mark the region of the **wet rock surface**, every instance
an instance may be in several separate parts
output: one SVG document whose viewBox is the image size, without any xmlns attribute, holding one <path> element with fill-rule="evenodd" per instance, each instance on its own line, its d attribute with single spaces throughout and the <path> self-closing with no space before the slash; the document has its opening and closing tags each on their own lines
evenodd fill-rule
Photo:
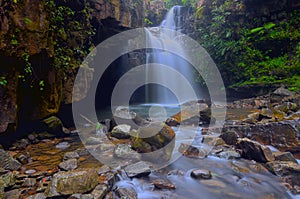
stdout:
<svg viewBox="0 0 300 199">
<path fill-rule="evenodd" d="M 46 196 L 49 197 L 60 196 L 69 195 L 77 193 L 84 193 L 90 191 L 95 188 L 98 183 L 98 175 L 95 169 L 85 169 L 85 170 L 81 170 L 64 172 L 60 172 L 54 175 L 46 191 Z"/>
</svg>

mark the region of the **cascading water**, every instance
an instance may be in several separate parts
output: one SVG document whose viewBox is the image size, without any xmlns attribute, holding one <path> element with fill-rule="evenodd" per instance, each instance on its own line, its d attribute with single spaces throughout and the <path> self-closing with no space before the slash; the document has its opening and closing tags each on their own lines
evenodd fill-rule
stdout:
<svg viewBox="0 0 300 199">
<path fill-rule="evenodd" d="M 145 29 L 147 37 L 147 46 L 149 46 L 146 56 L 146 61 L 147 66 L 146 75 L 146 81 L 153 80 L 157 80 L 154 82 L 161 82 L 165 85 L 175 85 L 177 90 L 179 90 L 181 96 L 186 96 L 185 100 L 189 100 L 189 96 L 184 85 L 181 81 L 179 81 L 177 75 L 168 74 L 164 69 L 159 67 L 155 70 L 150 70 L 152 66 L 150 65 L 153 63 L 158 64 L 162 64 L 171 68 L 175 70 L 179 73 L 184 76 L 186 80 L 190 82 L 194 90 L 199 90 L 195 82 L 195 75 L 190 64 L 181 57 L 185 57 L 185 51 L 183 46 L 180 42 L 179 36 L 183 29 L 182 10 L 182 6 L 173 6 L 167 14 L 165 18 L 159 27 L 147 28 Z M 148 103 L 169 104 L 178 104 L 178 100 L 174 94 L 164 86 L 160 85 L 155 87 L 147 85 L 146 88 L 146 100 Z M 180 52 L 180 56 L 171 53 L 166 50 L 167 48 L 176 49 L 177 52 Z M 157 45 L 160 49 L 150 48 Z"/>
</svg>

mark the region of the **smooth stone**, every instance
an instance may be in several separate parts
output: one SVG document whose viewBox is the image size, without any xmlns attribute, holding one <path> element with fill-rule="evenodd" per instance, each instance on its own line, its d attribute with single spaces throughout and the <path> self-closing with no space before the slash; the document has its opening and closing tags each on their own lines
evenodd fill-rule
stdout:
<svg viewBox="0 0 300 199">
<path fill-rule="evenodd" d="M 67 171 L 71 170 L 75 170 L 77 168 L 78 164 L 78 163 L 77 159 L 69 159 L 67 160 L 62 162 L 58 165 L 60 169 Z"/>
<path fill-rule="evenodd" d="M 212 178 L 211 171 L 204 169 L 196 169 L 191 172 L 191 177 L 195 178 L 196 179 L 210 179 Z"/>
<path fill-rule="evenodd" d="M 30 175 L 36 173 L 36 170 L 32 169 L 28 170 L 27 171 L 26 169 L 25 174 Z"/>
<path fill-rule="evenodd" d="M 56 146 L 57 149 L 61 149 L 62 150 L 66 149 L 70 147 L 70 144 L 67 142 L 62 142 L 57 145 Z"/>
<path fill-rule="evenodd" d="M 151 170 L 148 164 L 142 161 L 136 163 L 135 164 L 129 165 L 126 167 L 124 169 L 128 177 L 132 178 L 136 177 L 140 177 L 147 176 L 151 173 Z"/>
<path fill-rule="evenodd" d="M 176 186 L 171 182 L 167 180 L 159 179 L 157 179 L 153 181 L 154 186 L 159 189 L 176 189 Z"/>
</svg>

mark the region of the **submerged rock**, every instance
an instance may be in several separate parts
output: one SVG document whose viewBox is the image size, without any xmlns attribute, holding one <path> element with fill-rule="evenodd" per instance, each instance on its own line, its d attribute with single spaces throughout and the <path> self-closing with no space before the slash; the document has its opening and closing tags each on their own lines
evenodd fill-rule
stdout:
<svg viewBox="0 0 300 199">
<path fill-rule="evenodd" d="M 241 138 L 243 139 L 238 139 L 237 145 L 242 151 L 242 157 L 255 160 L 259 162 L 265 162 L 274 161 L 275 159 L 269 147 L 264 146 L 257 142 L 251 140 L 247 138 Z"/>
<path fill-rule="evenodd" d="M 98 175 L 96 170 L 94 169 L 82 169 L 80 170 L 71 171 L 65 172 L 61 172 L 54 174 L 53 178 L 48 187 L 45 193 L 47 197 L 61 196 L 74 194 L 77 193 L 84 193 L 90 191 L 95 188 L 98 183 Z"/>
<path fill-rule="evenodd" d="M 132 178 L 134 177 L 138 178 L 136 177 L 141 177 L 150 175 L 151 171 L 151 170 L 148 164 L 144 162 L 141 161 L 131 165 L 129 165 L 126 167 L 124 169 L 128 177 Z"/>
<path fill-rule="evenodd" d="M 78 153 L 75 151 L 71 152 L 68 152 L 64 154 L 63 160 L 74 159 L 78 159 L 80 157 Z"/>
<path fill-rule="evenodd" d="M 0 168 L 6 169 L 9 170 L 18 170 L 21 166 L 21 164 L 10 156 L 7 152 L 2 149 L 0 149 Z"/>
</svg>

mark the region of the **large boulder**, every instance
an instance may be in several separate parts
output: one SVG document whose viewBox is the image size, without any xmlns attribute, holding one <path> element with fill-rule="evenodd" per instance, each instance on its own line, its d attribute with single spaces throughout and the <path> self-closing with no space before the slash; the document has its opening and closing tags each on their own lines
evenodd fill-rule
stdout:
<svg viewBox="0 0 300 199">
<path fill-rule="evenodd" d="M 151 123 L 151 124 L 147 126 L 141 127 L 133 134 L 131 140 L 133 149 L 140 153 L 145 153 L 141 156 L 147 158 L 147 153 L 153 152 L 159 150 L 160 159 L 167 160 L 170 158 L 174 147 L 175 139 L 175 134 L 174 130 L 170 127 L 163 123 Z M 148 158 L 152 159 L 153 158 L 157 160 L 157 156 L 153 156 L 152 158 L 150 153 L 148 157 Z"/>
<path fill-rule="evenodd" d="M 249 159 L 250 159 L 257 160 L 255 161 L 266 163 L 264 162 L 274 161 L 275 159 L 270 149 L 266 146 L 262 145 L 257 142 L 251 140 L 247 138 L 241 138 L 243 139 L 238 139 L 237 145 L 242 151 L 242 157 Z"/>
<path fill-rule="evenodd" d="M 222 128 L 218 128 L 210 129 L 210 131 L 217 132 L 225 135 L 221 135 L 222 139 L 223 137 L 226 143 L 227 140 L 228 142 L 227 135 L 234 135 L 234 137 L 244 138 L 248 138 L 250 139 L 266 145 L 271 145 L 281 150 L 288 150 L 297 148 L 299 146 L 299 142 L 298 138 L 300 134 L 299 131 L 300 129 L 299 120 L 292 120 L 290 121 L 278 122 L 262 124 L 248 125 L 229 125 Z M 231 145 L 234 142 L 230 142 Z"/>
<path fill-rule="evenodd" d="M 69 195 L 77 193 L 84 193 L 90 191 L 94 189 L 98 183 L 98 174 L 96 169 L 83 169 L 79 170 L 64 172 L 60 172 L 55 174 L 45 193 L 47 197 L 51 197 Z"/>
<path fill-rule="evenodd" d="M 189 106 L 183 106 L 182 110 L 176 114 L 167 119 L 166 124 L 170 126 L 176 126 L 180 124 L 187 125 L 204 125 L 211 124 L 215 123 L 215 118 L 212 118 L 211 112 L 211 108 L 206 104 L 202 103 L 201 104 L 197 103 L 193 103 Z"/>
</svg>

